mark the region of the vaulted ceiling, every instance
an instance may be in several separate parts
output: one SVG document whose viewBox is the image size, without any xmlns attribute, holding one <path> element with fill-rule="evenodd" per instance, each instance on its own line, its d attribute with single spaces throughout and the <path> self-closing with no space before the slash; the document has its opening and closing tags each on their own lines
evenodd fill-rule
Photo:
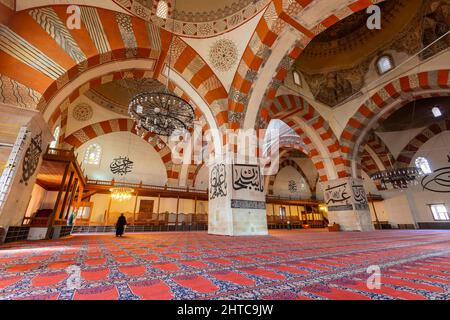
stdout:
<svg viewBox="0 0 450 320">
<path fill-rule="evenodd" d="M 404 91 L 446 91 L 450 85 L 447 66 L 438 57 L 450 44 L 448 37 L 427 49 L 418 59 L 414 55 L 440 36 L 445 28 L 450 28 L 450 0 L 389 0 L 385 1 L 347 0 L 338 1 L 318 0 L 225 0 L 217 1 L 195 0 L 168 0 L 169 19 L 156 17 L 156 0 L 108 0 L 59 1 L 57 6 L 50 0 L 0 0 L 0 102 L 41 111 L 53 129 L 57 124 L 67 126 L 69 108 L 83 96 L 94 105 L 106 108 L 126 118 L 127 103 L 131 96 L 143 90 L 159 90 L 165 86 L 170 69 L 169 89 L 192 103 L 205 128 L 265 128 L 272 118 L 282 119 L 291 127 L 307 150 L 303 150 L 313 162 L 322 180 L 333 179 L 350 174 L 352 153 L 367 125 L 376 123 L 377 110 L 399 98 Z M 411 57 L 416 58 L 407 68 L 380 77 L 374 68 L 376 57 L 388 53 L 397 66 Z M 368 16 L 365 9 L 374 3 L 381 6 L 383 30 L 368 30 L 365 24 Z M 79 5 L 81 16 L 80 28 L 71 28 L 67 23 L 70 16 L 70 5 Z M 300 71 L 303 82 L 300 86 L 292 86 L 292 70 Z M 89 134 L 81 128 L 72 128 L 83 136 L 82 142 Z M 413 68 L 420 64 L 426 64 L 421 71 Z M 380 78 L 384 81 L 371 87 L 372 83 Z"/>
</svg>

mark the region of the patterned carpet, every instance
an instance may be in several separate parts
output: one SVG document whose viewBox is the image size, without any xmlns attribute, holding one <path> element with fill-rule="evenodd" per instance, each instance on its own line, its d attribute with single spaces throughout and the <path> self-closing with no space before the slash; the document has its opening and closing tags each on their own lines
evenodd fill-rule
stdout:
<svg viewBox="0 0 450 320">
<path fill-rule="evenodd" d="M 233 238 L 209 235 L 205 232 L 128 234 L 123 238 L 116 238 L 112 235 L 79 235 L 56 241 L 23 242 L 0 246 L 0 299 L 239 299 L 411 299 L 450 299 L 450 231 L 382 231 L 367 233 L 331 233 L 324 231 L 288 230 L 282 231 L 271 231 L 269 236 Z M 369 265 L 380 265 L 382 289 L 368 289 L 366 282 L 369 275 L 366 271 Z M 81 281 L 76 289 L 66 285 L 71 277 L 66 268 L 74 265 L 80 267 Z"/>
</svg>

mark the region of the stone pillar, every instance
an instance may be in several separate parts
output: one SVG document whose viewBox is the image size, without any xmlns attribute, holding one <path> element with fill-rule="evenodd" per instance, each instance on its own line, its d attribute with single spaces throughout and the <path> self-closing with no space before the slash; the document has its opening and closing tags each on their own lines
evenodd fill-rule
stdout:
<svg viewBox="0 0 450 320">
<path fill-rule="evenodd" d="M 208 233 L 218 235 L 238 236 L 267 235 L 268 233 L 267 225 L 264 181 L 259 165 L 236 164 L 223 161 L 224 162 L 217 162 L 209 166 L 209 190 Z"/>
<path fill-rule="evenodd" d="M 330 224 L 338 223 L 343 231 L 373 231 L 374 229 L 368 203 L 367 197 L 361 180 L 350 178 L 344 178 L 322 183 L 322 188 L 324 191 L 324 198 L 328 208 L 328 215 Z"/>
<path fill-rule="evenodd" d="M 41 114 L 36 111 L 20 109 L 15 107 L 0 104 L 0 117 L 3 121 L 12 123 L 21 126 L 17 138 L 10 155 L 7 165 L 0 178 L 0 226 L 6 229 L 10 226 L 21 226 L 30 200 L 32 191 L 42 160 L 42 156 L 53 137 L 48 127 Z"/>
</svg>

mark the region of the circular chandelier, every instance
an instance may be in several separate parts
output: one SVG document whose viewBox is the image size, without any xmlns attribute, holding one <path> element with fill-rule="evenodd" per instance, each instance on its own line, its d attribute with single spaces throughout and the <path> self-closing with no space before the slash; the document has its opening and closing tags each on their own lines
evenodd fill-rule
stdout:
<svg viewBox="0 0 450 320">
<path fill-rule="evenodd" d="M 416 167 L 408 167 L 406 168 L 401 168 L 379 171 L 371 175 L 370 178 L 375 181 L 379 181 L 381 185 L 384 189 L 388 189 L 389 183 L 395 189 L 405 189 L 412 185 L 418 184 L 418 179 L 424 174 L 420 168 Z"/>
<path fill-rule="evenodd" d="M 149 132 L 164 136 L 169 136 L 175 131 L 181 131 L 188 130 L 192 128 L 195 115 L 192 106 L 183 99 L 167 91 L 162 92 L 143 92 L 133 97 L 130 102 L 128 112 L 132 119 L 135 120 L 138 132 L 143 129 Z"/>
<path fill-rule="evenodd" d="M 110 193 L 111 191 L 111 198 L 115 200 L 117 200 L 121 202 L 125 200 L 129 200 L 132 196 L 132 194 L 134 191 L 134 189 L 125 187 L 114 187 L 109 189 Z"/>
</svg>

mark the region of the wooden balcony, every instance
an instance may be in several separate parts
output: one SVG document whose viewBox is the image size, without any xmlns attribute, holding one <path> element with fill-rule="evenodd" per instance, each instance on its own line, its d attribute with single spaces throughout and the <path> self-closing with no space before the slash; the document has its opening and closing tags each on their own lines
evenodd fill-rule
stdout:
<svg viewBox="0 0 450 320">
<path fill-rule="evenodd" d="M 277 196 L 275 195 L 266 195 L 266 203 L 276 204 L 289 205 L 289 204 L 294 205 L 305 205 L 318 206 L 321 202 L 317 200 L 309 199 L 304 199 L 296 197 Z"/>
<path fill-rule="evenodd" d="M 91 180 L 87 179 L 85 189 L 93 192 L 106 194 L 110 193 L 110 188 L 117 187 L 123 187 L 132 188 L 140 196 L 156 197 L 171 198 L 191 199 L 204 200 L 208 200 L 208 194 L 207 190 L 198 189 L 186 187 L 180 187 L 160 186 L 145 184 L 142 182 L 138 183 L 122 182 L 118 182 L 114 180 Z"/>
</svg>

